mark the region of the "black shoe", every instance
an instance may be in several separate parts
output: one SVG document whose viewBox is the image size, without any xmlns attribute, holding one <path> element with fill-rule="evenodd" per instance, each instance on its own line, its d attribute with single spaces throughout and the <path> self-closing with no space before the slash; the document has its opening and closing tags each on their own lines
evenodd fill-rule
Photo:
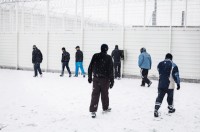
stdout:
<svg viewBox="0 0 200 132">
<path fill-rule="evenodd" d="M 146 86 L 142 84 L 139 86 L 144 87 Z"/>
<path fill-rule="evenodd" d="M 37 77 L 37 75 L 32 76 L 35 77 Z"/>
<path fill-rule="evenodd" d="M 71 74 L 69 74 L 69 77 L 71 77 Z"/>
<path fill-rule="evenodd" d="M 85 75 L 82 76 L 85 78 Z"/>
<path fill-rule="evenodd" d="M 60 77 L 63 77 L 65 75 L 61 74 Z"/>
<path fill-rule="evenodd" d="M 167 112 L 170 113 L 174 113 L 175 112 L 175 108 L 171 107 L 168 106 L 169 111 Z"/>
<path fill-rule="evenodd" d="M 148 87 L 150 87 L 152 83 L 151 80 L 148 85 Z"/>
<path fill-rule="evenodd" d="M 91 117 L 94 118 L 96 117 L 96 113 L 95 112 L 91 112 Z"/>
<path fill-rule="evenodd" d="M 154 117 L 159 117 L 158 111 L 156 109 L 154 112 Z"/>
</svg>

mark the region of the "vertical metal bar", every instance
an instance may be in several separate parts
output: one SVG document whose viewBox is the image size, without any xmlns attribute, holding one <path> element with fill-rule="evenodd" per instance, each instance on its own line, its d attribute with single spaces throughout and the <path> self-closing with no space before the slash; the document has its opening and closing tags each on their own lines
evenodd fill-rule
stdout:
<svg viewBox="0 0 200 132">
<path fill-rule="evenodd" d="M 17 56 L 16 60 L 17 58 L 16 63 L 16 69 L 19 69 L 19 9 L 18 2 L 16 2 L 15 7 L 16 12 L 15 10 L 16 15 L 15 13 L 16 17 L 15 20 L 16 18 L 16 24 L 15 28 L 16 34 L 16 52 Z"/>
<path fill-rule="evenodd" d="M 188 0 L 185 0 L 185 29 L 187 27 L 187 23 L 188 13 Z"/>
<path fill-rule="evenodd" d="M 146 0 L 144 0 L 144 17 L 143 26 L 145 29 L 146 25 Z"/>
<path fill-rule="evenodd" d="M 47 43 L 46 51 L 47 53 L 46 54 L 46 58 L 47 62 L 45 71 L 47 72 L 48 71 L 48 67 L 49 57 L 48 58 L 49 54 L 49 8 L 50 4 L 49 6 L 50 2 L 51 1 L 47 0 L 46 5 L 46 31 L 47 39 L 46 37 L 47 41 L 46 39 Z"/>
<path fill-rule="evenodd" d="M 84 23 L 85 25 L 84 20 L 84 0 L 82 0 L 82 9 L 81 22 L 81 37 L 82 41 L 81 39 L 82 45 L 82 52 L 84 49 Z"/>
<path fill-rule="evenodd" d="M 123 0 L 122 3 L 122 44 L 123 48 L 122 46 L 123 50 L 125 50 L 124 46 L 125 48 L 125 0 Z M 123 78 L 124 68 L 124 62 L 122 62 L 121 74 L 123 75 L 121 75 Z"/>
<path fill-rule="evenodd" d="M 172 40 L 172 18 L 173 4 L 173 0 L 170 0 L 170 25 L 169 38 L 169 51 L 171 54 Z"/>
<path fill-rule="evenodd" d="M 110 24 L 110 0 L 107 0 L 107 23 Z"/>
</svg>

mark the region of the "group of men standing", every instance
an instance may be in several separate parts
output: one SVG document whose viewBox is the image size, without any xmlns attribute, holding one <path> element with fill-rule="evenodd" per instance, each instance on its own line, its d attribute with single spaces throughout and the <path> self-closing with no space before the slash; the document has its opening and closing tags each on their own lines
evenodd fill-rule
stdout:
<svg viewBox="0 0 200 132">
<path fill-rule="evenodd" d="M 93 54 L 88 70 L 88 82 L 91 83 L 93 82 L 93 87 L 90 106 L 89 111 L 91 112 L 92 118 L 95 118 L 98 107 L 99 99 L 101 95 L 102 107 L 104 112 L 109 112 L 112 110 L 109 106 L 109 88 L 112 88 L 114 85 L 114 79 L 120 79 L 121 77 L 120 69 L 121 71 L 121 60 L 123 57 L 122 53 L 119 49 L 117 44 L 112 52 L 111 56 L 107 54 L 109 48 L 107 44 L 102 44 L 100 53 Z M 181 89 L 180 88 L 180 82 L 178 66 L 172 61 L 173 56 L 168 52 L 165 57 L 165 60 L 160 62 L 157 67 L 159 74 L 158 91 L 158 95 L 156 99 L 155 107 L 154 112 L 154 117 L 158 117 L 159 115 L 158 111 L 162 103 L 163 99 L 166 93 L 168 96 L 167 98 L 169 113 L 174 113 L 175 109 L 173 105 L 173 98 L 175 83 L 177 84 L 177 90 Z M 148 78 L 148 72 L 151 68 L 152 64 L 151 56 L 147 52 L 145 48 L 140 48 L 140 54 L 138 58 L 138 65 L 141 69 L 141 75 L 142 79 L 141 86 L 144 87 L 146 83 L 149 88 L 152 83 Z M 42 74 L 40 67 L 40 63 L 42 62 L 42 54 L 38 48 L 34 44 L 33 48 L 32 61 L 34 65 L 35 77 L 37 76 L 37 69 L 39 72 L 41 76 Z M 76 48 L 77 52 L 76 53 L 76 62 L 75 77 L 79 76 L 78 75 L 78 70 L 80 67 L 83 77 L 85 77 L 85 73 L 83 67 L 83 54 L 78 45 Z M 71 72 L 69 66 L 68 66 L 70 58 L 70 54 L 66 51 L 64 47 L 62 49 L 62 60 L 61 58 L 62 66 L 62 71 L 60 76 L 64 76 L 64 68 L 66 67 L 68 71 L 70 78 L 71 76 Z M 114 64 L 113 62 L 114 59 Z M 113 69 L 114 66 L 114 71 Z"/>
</svg>

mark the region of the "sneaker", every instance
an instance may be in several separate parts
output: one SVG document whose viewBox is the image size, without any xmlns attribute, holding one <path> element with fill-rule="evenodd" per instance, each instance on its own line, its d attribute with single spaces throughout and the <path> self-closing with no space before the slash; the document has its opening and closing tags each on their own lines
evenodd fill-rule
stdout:
<svg viewBox="0 0 200 132">
<path fill-rule="evenodd" d="M 82 76 L 85 78 L 85 75 Z"/>
<path fill-rule="evenodd" d="M 157 110 L 155 110 L 154 113 L 154 117 L 158 117 L 159 115 Z"/>
<path fill-rule="evenodd" d="M 117 80 L 121 80 L 120 76 L 119 78 L 118 76 Z"/>
<path fill-rule="evenodd" d="M 95 112 L 91 112 L 91 117 L 94 118 L 96 117 L 96 113 Z"/>
<path fill-rule="evenodd" d="M 37 75 L 32 76 L 35 77 L 37 77 Z"/>
<path fill-rule="evenodd" d="M 150 87 L 152 83 L 151 80 L 148 85 L 148 87 Z"/>
<path fill-rule="evenodd" d="M 110 112 L 111 110 L 110 106 L 108 109 L 102 111 L 106 112 Z"/>
<path fill-rule="evenodd" d="M 139 86 L 144 87 L 146 86 L 142 84 Z"/>
<path fill-rule="evenodd" d="M 65 75 L 61 74 L 60 77 L 63 77 Z"/>
<path fill-rule="evenodd" d="M 74 75 L 74 77 L 78 77 L 78 75 Z"/>
<path fill-rule="evenodd" d="M 167 112 L 170 113 L 174 113 L 175 112 L 175 108 L 171 107 L 168 106 L 169 111 Z"/>
<path fill-rule="evenodd" d="M 69 74 L 69 77 L 71 77 L 71 74 Z"/>
<path fill-rule="evenodd" d="M 41 77 L 44 75 L 40 74 L 40 78 Z"/>
</svg>

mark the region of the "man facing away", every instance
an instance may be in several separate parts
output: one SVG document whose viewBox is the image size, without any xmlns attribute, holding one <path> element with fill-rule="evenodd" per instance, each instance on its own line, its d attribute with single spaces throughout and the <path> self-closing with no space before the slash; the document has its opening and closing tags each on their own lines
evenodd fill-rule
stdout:
<svg viewBox="0 0 200 132">
<path fill-rule="evenodd" d="M 75 77 L 78 77 L 78 72 L 80 67 L 81 72 L 84 78 L 85 76 L 85 74 L 83 66 L 83 52 L 81 51 L 79 46 L 76 46 L 75 50 L 76 49 L 77 50 L 75 56 L 76 63 L 75 66 L 76 67 L 75 70 Z"/>
<path fill-rule="evenodd" d="M 115 79 L 120 79 L 121 77 L 121 62 L 122 56 L 121 52 L 118 48 L 118 45 L 116 45 L 114 50 L 113 50 L 111 55 L 114 61 L 114 67 L 115 75 Z"/>
<path fill-rule="evenodd" d="M 175 109 L 173 105 L 173 98 L 174 94 L 175 82 L 177 85 L 177 90 L 181 89 L 180 88 L 180 82 L 178 66 L 172 61 L 173 56 L 170 53 L 166 54 L 165 60 L 159 63 L 157 67 L 159 74 L 158 94 L 155 105 L 154 116 L 154 117 L 158 117 L 159 116 L 158 111 L 162 103 L 163 99 L 166 93 L 168 95 L 167 98 L 169 113 L 174 113 L 175 111 Z"/>
<path fill-rule="evenodd" d="M 141 48 L 140 51 L 141 53 L 138 58 L 138 65 L 141 69 L 142 84 L 140 85 L 143 87 L 145 86 L 145 82 L 148 86 L 149 88 L 152 83 L 148 78 L 148 72 L 151 68 L 152 63 L 150 54 L 148 54 L 145 48 Z"/>
<path fill-rule="evenodd" d="M 66 67 L 69 74 L 69 77 L 71 77 L 71 72 L 69 66 L 70 55 L 63 46 L 62 50 L 63 54 L 62 52 L 62 60 L 61 58 L 62 66 L 62 71 L 60 76 L 63 77 L 64 75 L 64 71 L 65 67 Z"/>
<path fill-rule="evenodd" d="M 112 88 L 114 84 L 113 66 L 113 62 L 111 56 L 107 54 L 108 48 L 107 44 L 102 44 L 101 48 L 101 52 L 99 53 L 94 54 L 90 63 L 88 70 L 88 82 L 91 83 L 93 82 L 93 89 L 91 99 L 90 107 L 90 111 L 92 115 L 92 118 L 95 118 L 98 107 L 99 100 L 100 94 L 102 103 L 103 111 L 108 112 L 112 109 L 110 108 L 109 107 L 109 95 L 108 97 L 109 91 L 108 93 L 109 87 Z M 92 78 L 92 73 L 93 75 L 93 79 Z"/>
<path fill-rule="evenodd" d="M 34 66 L 34 76 L 32 77 L 37 77 L 38 75 L 38 71 L 40 75 L 42 78 L 42 72 L 40 66 L 41 61 L 42 63 L 43 57 L 43 56 L 41 52 L 36 46 L 37 45 L 33 45 L 32 60 L 32 62 Z"/>
</svg>

